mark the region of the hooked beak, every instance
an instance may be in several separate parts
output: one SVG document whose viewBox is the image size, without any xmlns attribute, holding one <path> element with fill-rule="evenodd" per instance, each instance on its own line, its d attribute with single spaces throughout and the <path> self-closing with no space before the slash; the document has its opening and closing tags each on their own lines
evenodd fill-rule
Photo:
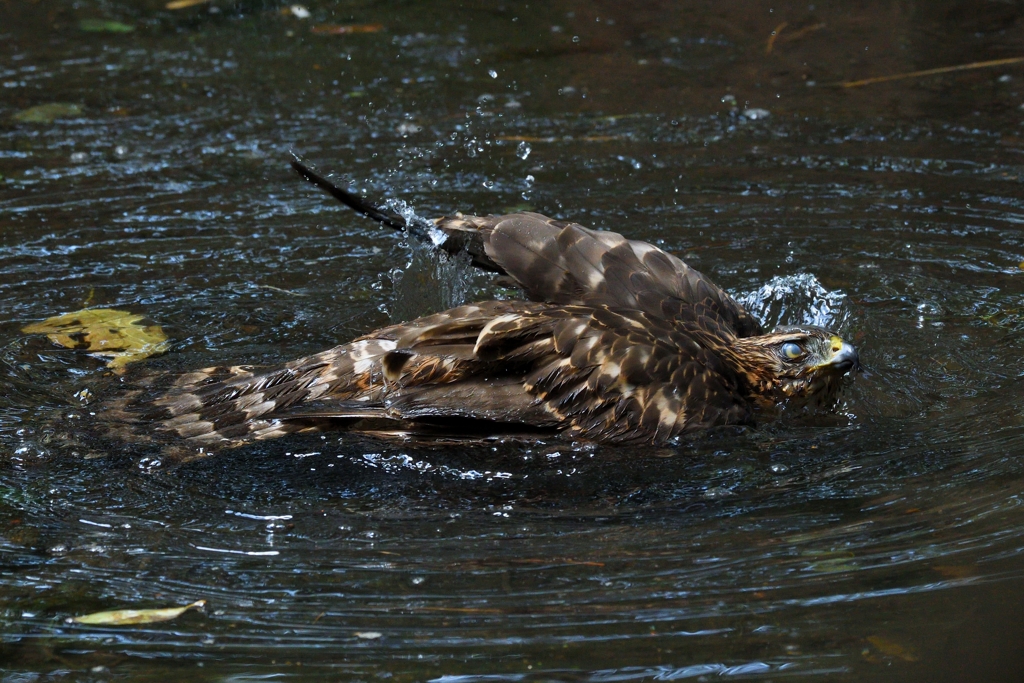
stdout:
<svg viewBox="0 0 1024 683">
<path fill-rule="evenodd" d="M 835 349 L 832 358 L 825 364 L 840 373 L 844 374 L 852 370 L 858 370 L 861 368 L 858 354 L 854 346 L 837 338 L 834 338 L 833 348 Z"/>
</svg>

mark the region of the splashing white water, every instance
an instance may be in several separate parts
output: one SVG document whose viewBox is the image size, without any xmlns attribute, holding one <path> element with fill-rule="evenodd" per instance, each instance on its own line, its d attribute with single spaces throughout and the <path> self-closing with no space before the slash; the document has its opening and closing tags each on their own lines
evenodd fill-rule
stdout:
<svg viewBox="0 0 1024 683">
<path fill-rule="evenodd" d="M 433 221 L 425 218 L 417 214 L 415 210 L 406 202 L 400 199 L 388 199 L 385 205 L 403 217 L 407 225 L 412 226 L 414 225 L 423 227 L 424 231 L 431 241 L 434 247 L 439 247 L 447 240 L 448 236 L 434 225 Z"/>
<path fill-rule="evenodd" d="M 776 276 L 755 291 L 740 294 L 735 297 L 749 312 L 762 321 L 767 329 L 772 329 L 780 325 L 816 325 L 838 332 L 849 320 L 849 312 L 846 305 L 847 294 L 839 290 L 831 291 L 825 288 L 812 273 L 800 273 L 787 276 Z"/>
</svg>

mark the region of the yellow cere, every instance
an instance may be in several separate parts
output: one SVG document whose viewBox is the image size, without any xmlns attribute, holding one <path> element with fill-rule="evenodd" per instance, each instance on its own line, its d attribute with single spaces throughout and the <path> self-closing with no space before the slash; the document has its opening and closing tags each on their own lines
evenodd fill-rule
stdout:
<svg viewBox="0 0 1024 683">
<path fill-rule="evenodd" d="M 831 349 L 834 353 L 839 351 L 842 347 L 844 342 L 840 337 L 836 335 L 832 335 L 830 339 L 831 345 Z"/>
</svg>

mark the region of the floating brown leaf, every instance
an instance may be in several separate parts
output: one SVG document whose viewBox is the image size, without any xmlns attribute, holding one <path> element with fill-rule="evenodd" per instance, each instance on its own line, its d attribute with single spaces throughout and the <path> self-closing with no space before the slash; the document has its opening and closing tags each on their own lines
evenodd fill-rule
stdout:
<svg viewBox="0 0 1024 683">
<path fill-rule="evenodd" d="M 113 309 L 86 309 L 58 316 L 24 327 L 22 331 L 28 334 L 46 334 L 51 341 L 66 348 L 81 349 L 96 355 L 111 358 L 106 366 L 119 374 L 127 364 L 164 352 L 167 347 L 167 338 L 160 326 L 151 324 L 147 325 L 143 316 Z"/>
<path fill-rule="evenodd" d="M 385 27 L 381 24 L 349 25 L 341 25 L 325 24 L 311 27 L 311 33 L 319 35 L 340 35 L 360 33 L 372 33 L 381 31 Z"/>
<path fill-rule="evenodd" d="M 155 609 L 107 611 L 69 618 L 69 622 L 88 625 L 103 625 L 114 626 L 147 624 L 168 621 L 176 618 L 188 610 L 203 608 L 206 604 L 206 600 L 200 600 L 190 604 L 180 607 Z"/>
</svg>

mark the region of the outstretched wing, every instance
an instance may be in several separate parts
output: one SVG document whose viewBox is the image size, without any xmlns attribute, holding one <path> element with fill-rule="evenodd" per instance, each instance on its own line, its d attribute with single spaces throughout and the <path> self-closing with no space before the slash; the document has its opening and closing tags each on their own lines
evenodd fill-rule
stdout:
<svg viewBox="0 0 1024 683">
<path fill-rule="evenodd" d="M 111 419 L 156 421 L 161 428 L 197 445 L 212 444 L 230 445 L 255 438 L 266 438 L 307 428 L 300 418 L 312 418 L 315 404 L 320 418 L 333 420 L 335 428 L 346 420 L 397 417 L 383 410 L 388 382 L 385 369 L 401 355 L 388 355 L 407 343 L 401 340 L 413 337 L 434 349 L 430 364 L 420 362 L 416 380 L 422 384 L 451 384 L 465 375 L 476 334 L 487 322 L 499 316 L 538 306 L 527 302 L 493 301 L 461 307 L 383 329 L 343 345 L 270 369 L 255 369 L 249 366 L 211 367 L 178 376 L 169 385 L 161 386 L 162 377 L 148 379 L 150 385 L 133 393 L 124 406 L 118 406 L 107 415 Z M 537 416 L 523 414 L 524 423 Z"/>
<path fill-rule="evenodd" d="M 310 429 L 358 427 L 370 431 L 400 422 L 404 431 L 470 421 L 482 429 L 502 433 L 517 425 L 599 441 L 660 443 L 680 433 L 717 425 L 750 422 L 751 411 L 739 378 L 718 353 L 732 335 L 727 324 L 711 307 L 680 303 L 656 317 L 638 309 L 496 301 L 466 306 L 383 329 L 345 345 L 261 373 L 242 367 L 204 370 L 184 376 L 143 405 L 146 416 L 194 445 L 228 445 Z"/>
<path fill-rule="evenodd" d="M 291 164 L 301 175 L 355 210 L 395 229 L 407 229 L 421 237 L 426 236 L 431 229 L 440 230 L 445 238 L 437 247 L 450 253 L 467 251 L 476 267 L 509 275 L 524 289 L 530 299 L 546 303 L 635 308 L 655 317 L 664 315 L 663 303 L 668 299 L 690 304 L 705 304 L 738 338 L 762 334 L 762 327 L 741 305 L 704 275 L 679 259 L 648 243 L 627 239 L 618 233 L 592 230 L 579 225 L 528 212 L 497 216 L 456 216 L 437 219 L 433 224 L 418 218 L 409 219 L 344 190 L 295 159 Z"/>
<path fill-rule="evenodd" d="M 701 273 L 677 258 L 646 242 L 626 239 L 618 233 L 592 230 L 574 223 L 557 221 L 535 213 L 518 213 L 503 216 L 445 219 L 438 221 L 438 228 L 458 227 L 463 230 L 466 223 L 479 224 L 485 254 L 521 285 L 531 299 L 551 303 L 630 308 L 642 311 L 653 317 L 661 317 L 680 303 L 705 306 L 738 337 L 753 336 L 762 333 L 760 324 L 735 300 Z"/>
</svg>

